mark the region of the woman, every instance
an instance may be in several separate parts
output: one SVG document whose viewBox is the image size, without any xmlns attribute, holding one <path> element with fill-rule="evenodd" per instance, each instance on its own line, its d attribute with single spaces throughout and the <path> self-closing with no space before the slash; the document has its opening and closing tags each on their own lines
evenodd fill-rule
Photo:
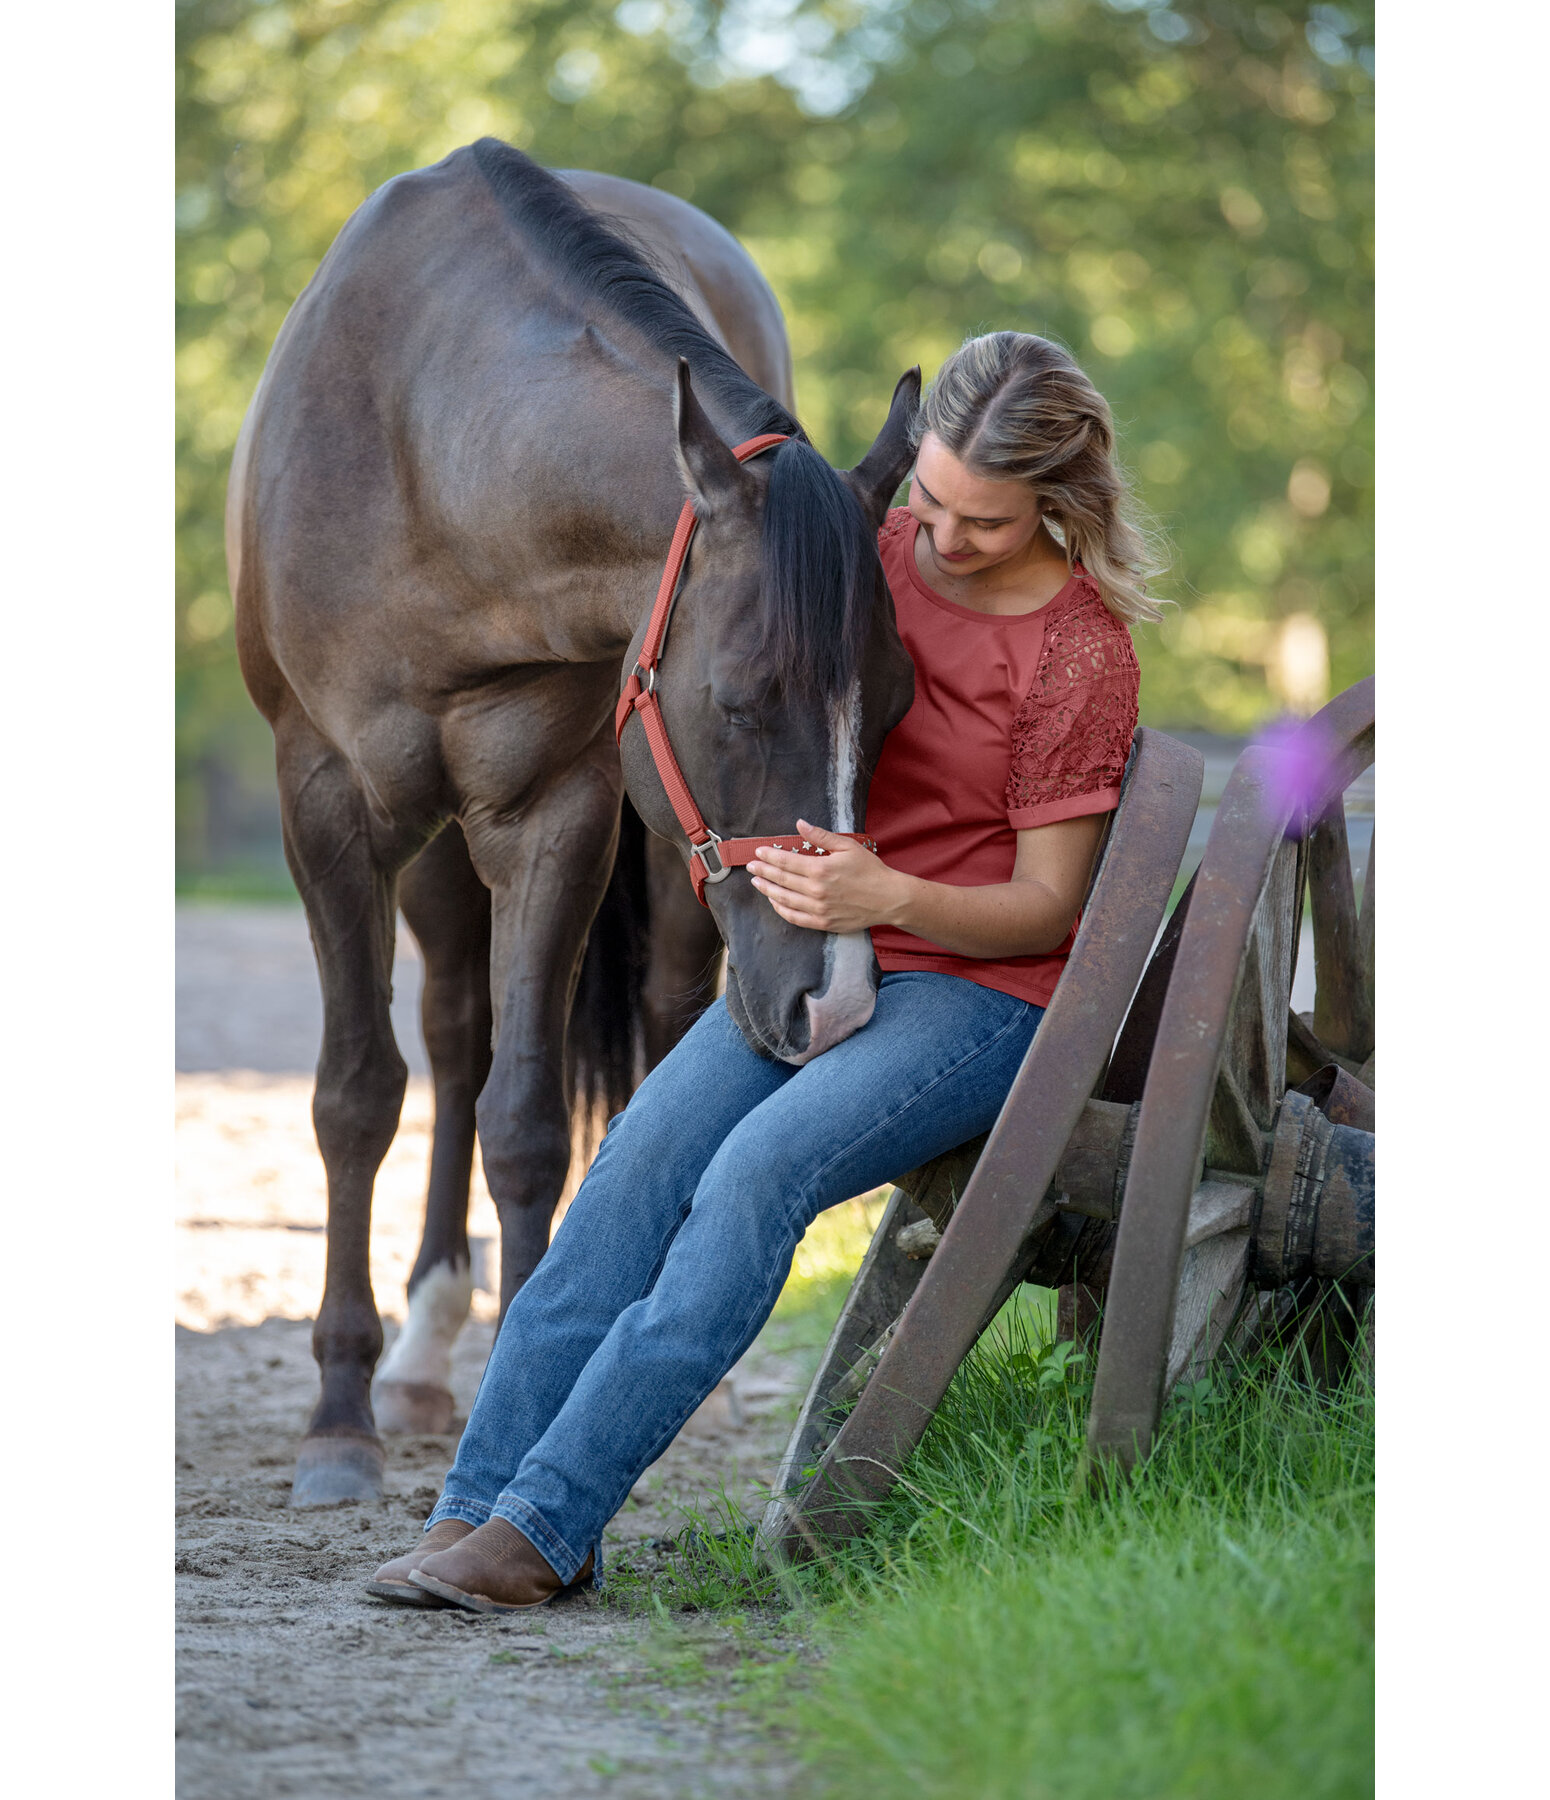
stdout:
<svg viewBox="0 0 1550 1800">
<path fill-rule="evenodd" d="M 968 341 L 944 366 L 922 405 L 908 507 L 889 513 L 878 546 L 917 681 L 912 710 L 886 740 L 871 788 L 866 825 L 882 855 L 800 820 L 796 828 L 833 854 L 816 859 L 771 849 L 749 866 L 754 885 L 785 920 L 826 933 L 870 929 L 883 977 L 866 1027 L 800 1069 L 755 1055 L 718 1000 L 651 1074 L 610 1129 L 552 1247 L 508 1311 L 443 1492 L 417 1549 L 380 1569 L 369 1590 L 386 1598 L 504 1612 L 542 1604 L 598 1567 L 602 1532 L 636 1481 L 754 1339 L 781 1292 L 795 1246 L 817 1213 L 990 1129 L 1062 972 L 1105 815 L 1116 806 L 1137 715 L 1138 671 L 1127 624 L 1159 615 L 1143 590 L 1145 541 L 1127 517 L 1108 406 L 1065 351 L 1038 337 L 1004 331 Z"/>
</svg>

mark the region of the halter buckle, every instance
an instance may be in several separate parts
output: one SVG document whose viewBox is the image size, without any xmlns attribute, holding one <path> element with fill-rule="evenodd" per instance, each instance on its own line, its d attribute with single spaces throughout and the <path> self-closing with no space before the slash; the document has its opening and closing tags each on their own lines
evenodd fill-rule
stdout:
<svg viewBox="0 0 1550 1800">
<path fill-rule="evenodd" d="M 703 844 L 690 844 L 691 859 L 698 857 L 702 865 L 704 883 L 715 884 L 727 878 L 731 871 L 722 861 L 718 847 L 722 839 L 707 827 L 707 841 Z"/>
<path fill-rule="evenodd" d="M 647 693 L 654 693 L 657 672 L 655 663 L 649 670 L 644 670 L 639 662 L 632 668 L 632 673 L 640 685 L 642 690 Z"/>
</svg>

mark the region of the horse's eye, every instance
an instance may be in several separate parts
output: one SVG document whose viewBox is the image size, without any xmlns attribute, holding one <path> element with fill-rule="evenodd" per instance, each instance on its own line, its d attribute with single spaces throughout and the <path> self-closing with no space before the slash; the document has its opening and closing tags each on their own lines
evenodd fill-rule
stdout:
<svg viewBox="0 0 1550 1800">
<path fill-rule="evenodd" d="M 753 731 L 758 729 L 758 721 L 752 714 L 743 710 L 730 708 L 725 710 L 725 716 L 729 724 L 738 729 L 742 730 Z"/>
</svg>

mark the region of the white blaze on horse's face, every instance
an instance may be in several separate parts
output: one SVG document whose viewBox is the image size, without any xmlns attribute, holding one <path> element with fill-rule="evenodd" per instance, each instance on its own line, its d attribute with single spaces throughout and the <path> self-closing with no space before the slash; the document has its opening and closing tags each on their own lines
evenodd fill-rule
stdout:
<svg viewBox="0 0 1550 1800">
<path fill-rule="evenodd" d="M 826 935 L 824 957 L 824 985 L 804 998 L 809 1024 L 809 1043 L 805 1050 L 782 1059 L 800 1067 L 863 1027 L 870 1020 L 875 1004 L 874 956 L 869 933 L 865 931 Z M 861 720 L 861 692 L 859 679 L 832 708 L 829 777 L 831 829 L 844 834 L 860 828 L 854 816 Z"/>
</svg>

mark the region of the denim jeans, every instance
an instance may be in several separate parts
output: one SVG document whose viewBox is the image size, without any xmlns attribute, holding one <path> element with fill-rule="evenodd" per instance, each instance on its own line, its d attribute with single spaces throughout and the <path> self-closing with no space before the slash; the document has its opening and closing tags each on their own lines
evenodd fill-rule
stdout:
<svg viewBox="0 0 1550 1800">
<path fill-rule="evenodd" d="M 774 1307 L 805 1229 L 822 1210 L 873 1188 L 990 1128 L 1044 1014 L 1037 1006 L 945 973 L 899 972 L 883 975 L 873 1017 L 863 1029 L 799 1069 L 764 1059 L 749 1048 L 720 1000 L 709 1008 L 615 1118 L 549 1249 L 508 1309 L 431 1524 L 450 1516 L 478 1525 L 496 1514 L 520 1530 L 568 1583 L 593 1549 L 600 1572 L 602 1532 L 634 1485 L 752 1342 Z"/>
</svg>

